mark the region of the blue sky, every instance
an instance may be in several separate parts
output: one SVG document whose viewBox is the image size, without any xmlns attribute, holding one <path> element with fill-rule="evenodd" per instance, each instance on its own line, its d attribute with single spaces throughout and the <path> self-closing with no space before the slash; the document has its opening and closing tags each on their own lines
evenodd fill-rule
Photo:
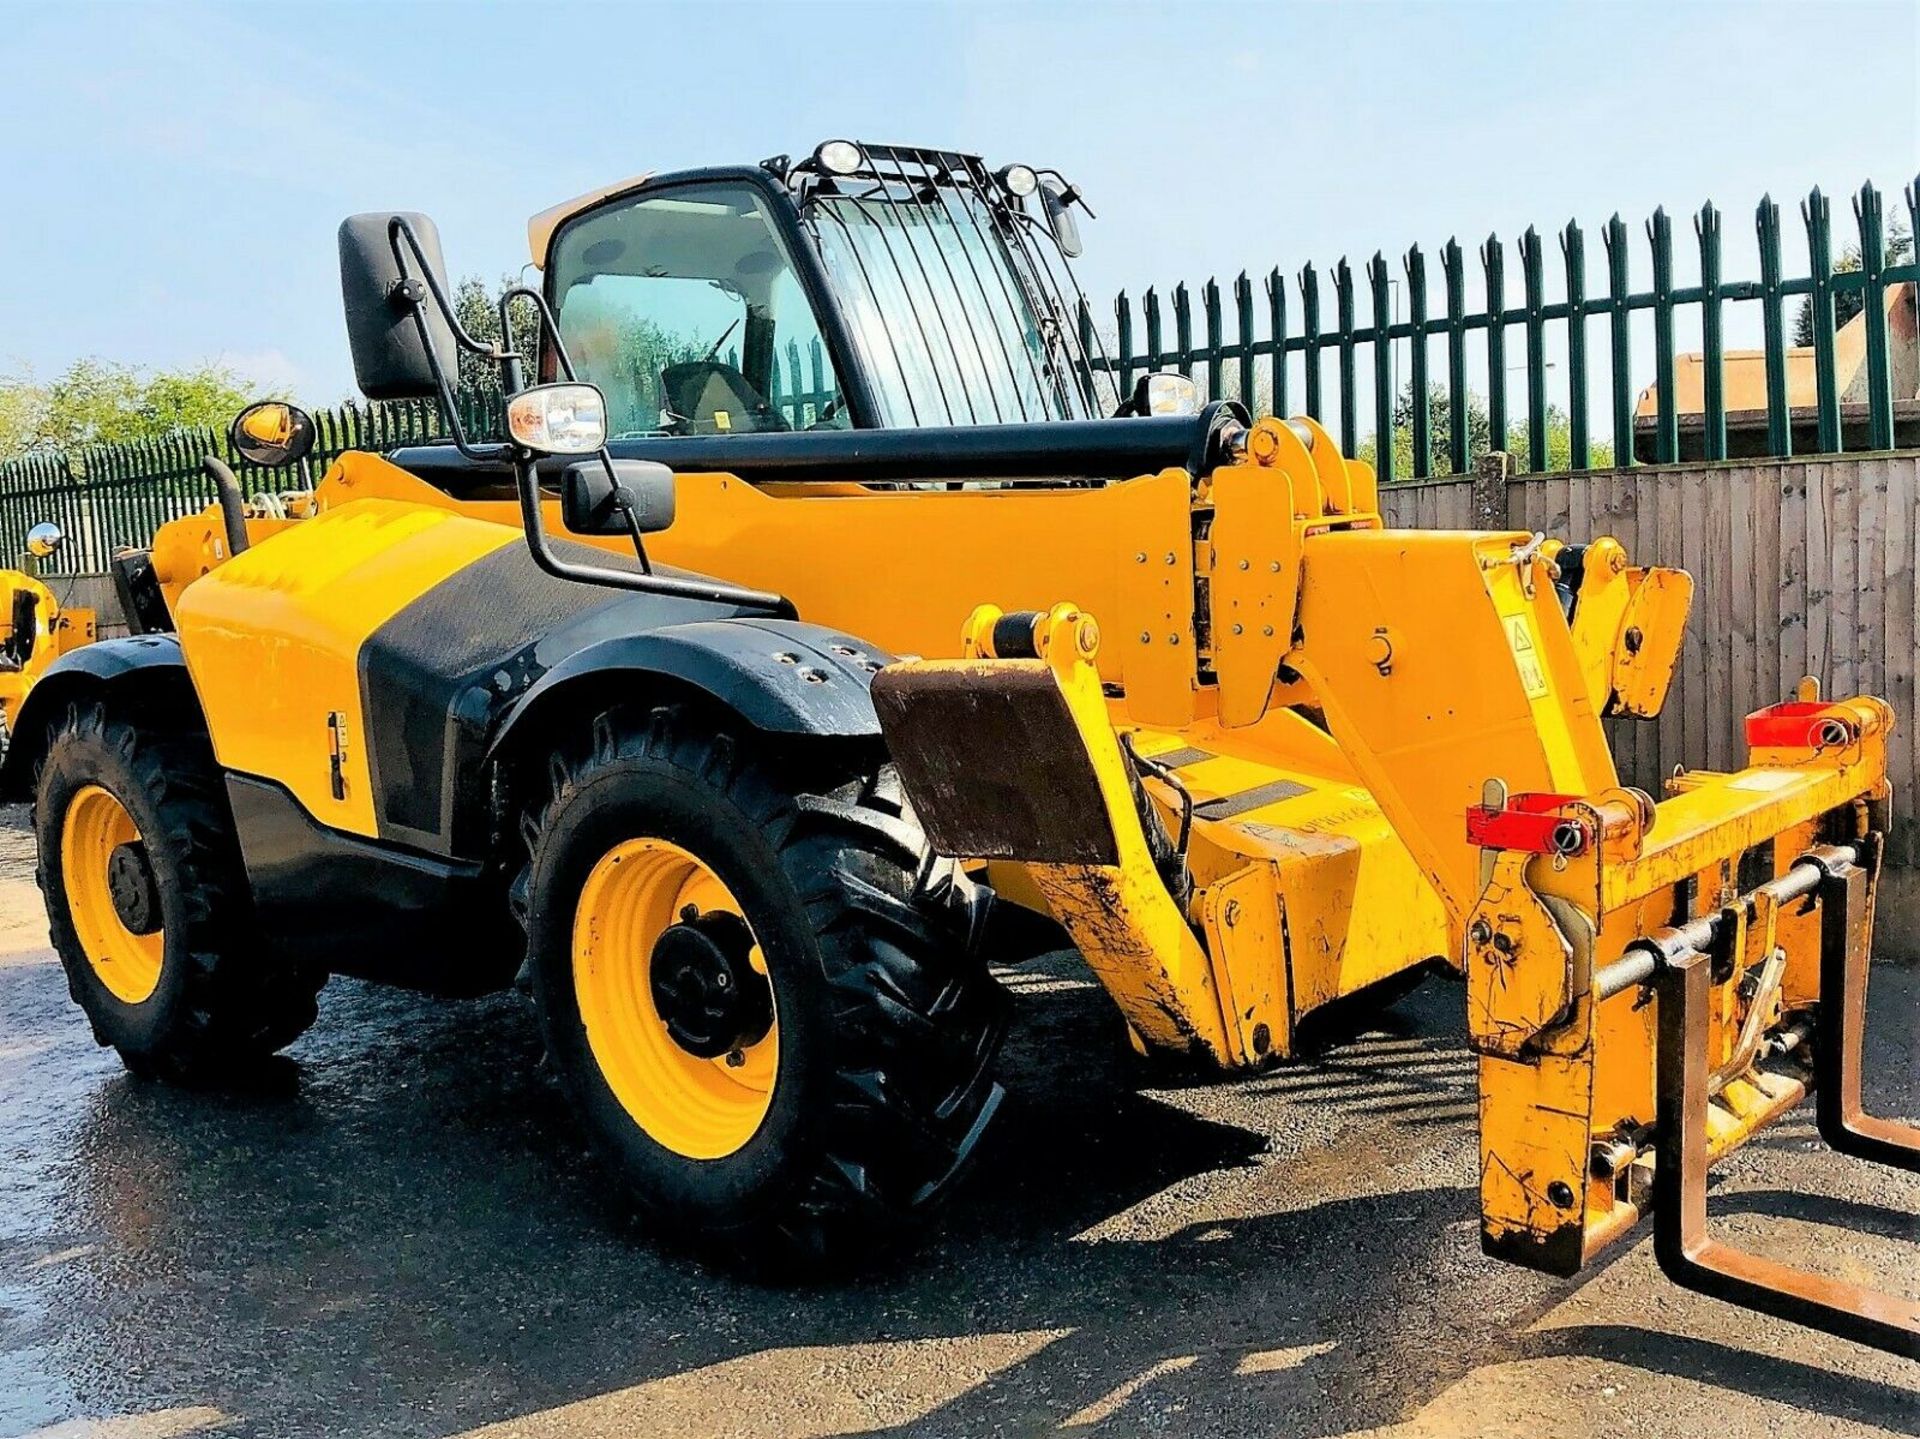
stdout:
<svg viewBox="0 0 1920 1439">
<path fill-rule="evenodd" d="M 1751 206 L 1764 190 L 1790 204 L 1816 182 L 1837 193 L 1836 228 L 1851 233 L 1844 195 L 1870 177 L 1894 194 L 1920 170 L 1920 4 L 1157 4 L 605 5 L 54 3 L 0 3 L 0 128 L 9 170 L 0 236 L 0 369 L 53 373 L 80 354 L 158 365 L 214 358 L 324 405 L 351 392 L 333 249 L 336 221 L 351 210 L 406 206 L 437 217 L 453 271 L 498 276 L 523 262 L 525 216 L 564 197 L 637 171 L 756 159 L 835 135 L 941 144 L 1059 167 L 1080 183 L 1096 211 L 1082 272 L 1090 294 L 1367 254 L 1559 225 L 1572 215 L 1595 227 L 1616 209 L 1635 225 L 1664 202 L 1688 253 L 1687 213 L 1710 195 L 1728 211 L 1729 277 L 1752 275 Z"/>
</svg>

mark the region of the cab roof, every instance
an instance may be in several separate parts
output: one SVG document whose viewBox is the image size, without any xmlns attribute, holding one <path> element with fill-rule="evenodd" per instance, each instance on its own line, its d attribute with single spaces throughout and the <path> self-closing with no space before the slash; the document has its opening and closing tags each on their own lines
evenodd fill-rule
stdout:
<svg viewBox="0 0 1920 1439">
<path fill-rule="evenodd" d="M 658 173 L 649 171 L 602 186 L 543 210 L 530 218 L 527 225 L 529 247 L 532 263 L 544 271 L 554 235 L 565 222 L 578 214 L 603 202 L 639 189 Z"/>
</svg>

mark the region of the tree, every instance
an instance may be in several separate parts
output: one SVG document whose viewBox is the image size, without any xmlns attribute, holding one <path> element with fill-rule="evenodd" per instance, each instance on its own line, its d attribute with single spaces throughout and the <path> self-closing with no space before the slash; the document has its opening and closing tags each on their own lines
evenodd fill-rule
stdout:
<svg viewBox="0 0 1920 1439">
<path fill-rule="evenodd" d="M 453 297 L 456 316 L 471 337 L 498 346 L 501 336 L 499 297 L 519 283 L 512 275 L 503 275 L 491 289 L 480 277 L 469 275 L 457 282 Z M 501 390 L 498 363 L 462 349 L 459 358 L 459 387 L 463 394 L 499 397 Z M 528 382 L 535 380 L 540 338 L 540 318 L 536 307 L 530 301 L 518 300 L 511 309 L 515 344 L 525 357 Z"/>
<path fill-rule="evenodd" d="M 1913 257 L 1915 240 L 1897 213 L 1891 219 L 1885 245 L 1885 263 L 1889 265 L 1904 263 Z M 1835 330 L 1841 328 L 1862 312 L 1866 300 L 1863 289 L 1834 292 Z M 1794 326 L 1794 344 L 1810 348 L 1815 342 L 1815 325 L 1812 299 L 1803 296 L 1797 311 Z M 1854 273 L 1861 269 L 1863 261 L 1860 245 L 1855 243 L 1848 245 L 1833 266 L 1835 273 Z"/>
<path fill-rule="evenodd" d="M 0 379 L 0 459 L 38 448 L 70 450 L 86 445 L 153 438 L 189 428 L 224 428 L 238 410 L 262 395 L 223 366 L 207 363 L 178 369 L 147 371 L 118 362 L 83 357 L 53 379 L 42 384 L 29 371 Z"/>
<path fill-rule="evenodd" d="M 24 453 L 33 446 L 43 427 L 46 408 L 46 387 L 34 380 L 31 371 L 0 378 L 0 460 Z"/>
<path fill-rule="evenodd" d="M 1445 386 L 1437 383 L 1429 386 L 1432 475 L 1452 474 L 1452 409 Z M 1412 424 L 1414 407 L 1413 388 L 1408 384 L 1396 399 L 1392 415 L 1394 472 L 1396 480 L 1414 477 Z M 1465 402 L 1469 466 L 1496 447 L 1485 400 L 1470 389 Z M 1563 408 L 1550 402 L 1546 414 L 1549 470 L 1564 470 L 1572 468 L 1571 420 Z M 1510 425 L 1504 449 L 1512 456 L 1516 470 L 1527 469 L 1528 427 L 1524 418 Z M 1614 464 L 1613 447 L 1605 442 L 1589 441 L 1589 463 L 1592 468 L 1609 468 Z M 1377 467 L 1377 436 L 1371 436 L 1360 445 L 1358 457 Z"/>
</svg>

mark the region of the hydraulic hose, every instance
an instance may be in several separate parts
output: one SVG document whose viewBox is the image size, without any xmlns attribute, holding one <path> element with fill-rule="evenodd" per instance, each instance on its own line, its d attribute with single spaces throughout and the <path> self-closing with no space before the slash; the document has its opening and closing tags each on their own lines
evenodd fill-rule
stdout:
<svg viewBox="0 0 1920 1439">
<path fill-rule="evenodd" d="M 215 484 L 218 501 L 222 512 L 230 556 L 242 553 L 250 546 L 245 523 L 245 500 L 238 480 L 231 468 L 217 457 L 210 455 L 203 459 L 203 468 Z"/>
</svg>

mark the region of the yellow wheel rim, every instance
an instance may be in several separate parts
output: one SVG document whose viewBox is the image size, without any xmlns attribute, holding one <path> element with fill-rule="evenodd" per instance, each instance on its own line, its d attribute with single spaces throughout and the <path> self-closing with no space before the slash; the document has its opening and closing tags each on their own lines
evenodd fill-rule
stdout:
<svg viewBox="0 0 1920 1439">
<path fill-rule="evenodd" d="M 164 930 L 135 934 L 122 919 L 109 883 L 109 863 L 116 849 L 142 838 L 131 816 L 118 799 L 99 785 L 87 785 L 74 796 L 66 811 L 60 839 L 62 876 L 70 917 L 89 964 L 108 991 L 125 1004 L 140 1004 L 151 996 L 159 983 L 164 955 Z"/>
<path fill-rule="evenodd" d="M 759 1041 L 712 1060 L 689 1052 L 672 1037 L 655 1003 L 649 966 L 656 942 L 690 905 L 702 914 L 721 911 L 745 918 L 734 895 L 710 868 L 686 849 L 660 839 L 633 839 L 615 846 L 597 862 L 581 892 L 573 927 L 572 968 L 577 1006 L 595 1062 L 616 1098 L 639 1127 L 659 1144 L 687 1158 L 713 1160 L 734 1153 L 750 1140 L 768 1113 L 778 1065 L 778 1017 Z M 765 975 L 766 960 L 756 941 L 748 962 Z"/>
</svg>

